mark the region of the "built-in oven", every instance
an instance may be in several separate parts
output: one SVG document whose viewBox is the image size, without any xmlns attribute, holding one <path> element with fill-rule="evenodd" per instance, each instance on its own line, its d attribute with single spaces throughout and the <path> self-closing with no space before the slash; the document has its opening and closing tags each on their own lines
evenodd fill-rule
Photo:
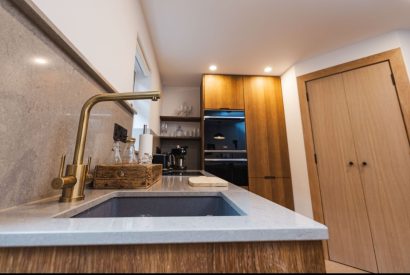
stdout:
<svg viewBox="0 0 410 275">
<path fill-rule="evenodd" d="M 248 186 L 248 166 L 246 146 L 245 112 L 241 111 L 222 110 L 204 110 L 204 170 L 239 186 Z"/>
</svg>

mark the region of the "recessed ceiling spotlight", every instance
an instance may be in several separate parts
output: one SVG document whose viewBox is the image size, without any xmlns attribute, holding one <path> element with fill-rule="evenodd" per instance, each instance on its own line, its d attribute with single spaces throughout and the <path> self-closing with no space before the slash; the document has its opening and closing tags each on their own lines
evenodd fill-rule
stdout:
<svg viewBox="0 0 410 275">
<path fill-rule="evenodd" d="M 268 66 L 268 68 L 267 66 L 264 70 L 265 73 L 270 73 L 272 70 L 272 68 Z"/>
<path fill-rule="evenodd" d="M 33 60 L 35 64 L 44 65 L 48 63 L 48 62 L 45 58 L 37 57 L 33 59 Z"/>
<path fill-rule="evenodd" d="M 208 68 L 212 71 L 216 71 L 217 70 L 217 66 L 216 65 L 212 65 Z"/>
</svg>

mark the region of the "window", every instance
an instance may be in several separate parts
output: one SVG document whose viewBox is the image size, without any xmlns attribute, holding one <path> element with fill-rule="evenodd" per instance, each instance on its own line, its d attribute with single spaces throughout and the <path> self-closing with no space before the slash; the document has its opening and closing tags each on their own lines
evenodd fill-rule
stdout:
<svg viewBox="0 0 410 275">
<path fill-rule="evenodd" d="M 134 74 L 134 78 L 133 91 L 137 93 L 151 90 L 151 73 L 149 65 L 147 61 L 139 38 L 137 40 L 137 45 L 135 57 Z M 134 117 L 133 125 L 132 136 L 137 137 L 143 132 L 143 128 L 144 124 L 149 124 L 150 115 L 152 100 L 137 100 L 131 102 L 132 106 L 136 109 L 138 113 Z M 136 143 L 136 149 L 139 144 L 138 137 Z"/>
</svg>

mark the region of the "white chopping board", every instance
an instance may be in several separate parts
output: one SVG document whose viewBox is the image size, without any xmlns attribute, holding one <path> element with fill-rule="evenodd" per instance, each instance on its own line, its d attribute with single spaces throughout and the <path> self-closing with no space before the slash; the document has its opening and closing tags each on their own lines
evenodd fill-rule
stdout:
<svg viewBox="0 0 410 275">
<path fill-rule="evenodd" d="M 198 177 L 190 177 L 188 181 L 190 186 L 197 187 L 226 187 L 228 186 L 228 182 L 222 179 L 215 177 L 200 176 Z"/>
</svg>

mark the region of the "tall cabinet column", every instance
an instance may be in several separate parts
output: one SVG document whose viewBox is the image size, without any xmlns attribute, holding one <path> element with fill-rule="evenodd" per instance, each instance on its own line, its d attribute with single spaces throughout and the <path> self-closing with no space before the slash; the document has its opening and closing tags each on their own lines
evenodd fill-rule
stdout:
<svg viewBox="0 0 410 275">
<path fill-rule="evenodd" d="M 244 94 L 247 140 L 249 183 L 249 190 L 255 193 L 290 209 L 294 208 L 287 140 L 280 77 L 257 77 L 250 76 L 244 78 Z"/>
</svg>

